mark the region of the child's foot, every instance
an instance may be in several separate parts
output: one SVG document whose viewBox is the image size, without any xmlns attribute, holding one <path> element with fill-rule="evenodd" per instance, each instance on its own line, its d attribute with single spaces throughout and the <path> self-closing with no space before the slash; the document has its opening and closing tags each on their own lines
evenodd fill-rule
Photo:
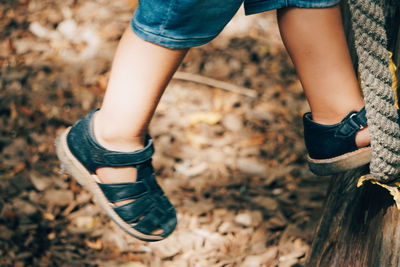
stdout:
<svg viewBox="0 0 400 267">
<path fill-rule="evenodd" d="M 359 130 L 356 134 L 356 140 L 355 138 L 356 146 L 359 148 L 365 147 L 370 145 L 371 140 L 369 134 L 368 126 L 365 126 L 363 129 Z"/>
<path fill-rule="evenodd" d="M 71 175 L 91 192 L 99 204 L 112 219 L 126 232 L 139 239 L 146 241 L 158 241 L 168 236 L 174 229 L 177 223 L 175 210 L 158 185 L 155 179 L 151 162 L 151 157 L 154 151 L 152 141 L 149 135 L 145 141 L 143 149 L 132 152 L 120 152 L 107 149 L 98 143 L 94 136 L 93 125 L 93 115 L 96 111 L 92 111 L 57 138 L 56 144 L 58 157 Z M 115 178 L 120 174 L 128 176 Z"/>
<path fill-rule="evenodd" d="M 312 113 L 306 113 L 303 118 L 304 128 L 304 135 L 306 147 L 309 153 L 308 160 L 311 171 L 318 175 L 328 175 L 338 173 L 365 165 L 370 162 L 371 155 L 370 140 L 367 127 L 367 121 L 364 107 L 359 111 L 350 112 L 340 123 L 330 125 L 320 124 L 312 120 Z"/>
</svg>

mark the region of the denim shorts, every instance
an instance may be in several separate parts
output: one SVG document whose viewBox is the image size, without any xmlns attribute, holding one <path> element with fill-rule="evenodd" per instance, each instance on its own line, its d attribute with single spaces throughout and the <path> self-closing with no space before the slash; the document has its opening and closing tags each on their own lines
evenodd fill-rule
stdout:
<svg viewBox="0 0 400 267">
<path fill-rule="evenodd" d="M 131 23 L 133 31 L 142 39 L 161 46 L 176 49 L 187 48 L 202 45 L 210 41 L 217 36 L 231 19 L 243 2 L 246 15 L 287 7 L 314 8 L 326 8 L 338 4 L 341 0 L 139 0 L 139 4 L 134 13 Z"/>
</svg>

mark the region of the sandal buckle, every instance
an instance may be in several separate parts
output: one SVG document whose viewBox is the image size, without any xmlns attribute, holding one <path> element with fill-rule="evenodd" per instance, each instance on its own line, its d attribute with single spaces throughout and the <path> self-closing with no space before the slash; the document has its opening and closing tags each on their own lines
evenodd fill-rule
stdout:
<svg viewBox="0 0 400 267">
<path fill-rule="evenodd" d="M 350 115 L 349 118 L 349 122 L 353 125 L 354 125 L 360 130 L 364 128 L 364 127 L 359 121 L 358 123 L 357 113 L 354 113 Z"/>
</svg>

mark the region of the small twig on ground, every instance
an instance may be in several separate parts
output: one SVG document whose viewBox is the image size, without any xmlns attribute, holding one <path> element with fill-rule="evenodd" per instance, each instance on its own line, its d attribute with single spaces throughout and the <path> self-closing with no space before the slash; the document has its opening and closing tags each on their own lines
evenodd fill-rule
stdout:
<svg viewBox="0 0 400 267">
<path fill-rule="evenodd" d="M 247 96 L 254 98 L 257 96 L 257 92 L 251 89 L 239 86 L 226 82 L 221 81 L 203 76 L 201 75 L 184 72 L 176 72 L 173 78 L 176 79 L 180 80 L 189 81 L 202 84 L 209 86 L 218 88 L 229 91 Z"/>
</svg>

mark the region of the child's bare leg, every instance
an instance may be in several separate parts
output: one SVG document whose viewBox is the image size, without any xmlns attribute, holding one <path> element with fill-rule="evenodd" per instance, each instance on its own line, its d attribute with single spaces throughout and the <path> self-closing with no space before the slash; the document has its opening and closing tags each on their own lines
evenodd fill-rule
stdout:
<svg viewBox="0 0 400 267">
<path fill-rule="evenodd" d="M 144 137 L 149 123 L 154 113 L 155 109 L 164 90 L 186 53 L 188 49 L 173 50 L 144 41 L 136 36 L 129 27 L 125 32 L 119 44 L 114 60 L 109 82 L 101 110 L 97 112 L 94 121 L 94 130 L 97 141 L 107 149 L 125 152 L 131 152 L 143 148 Z M 97 169 L 97 176 L 105 183 L 128 182 L 134 181 L 136 174 L 136 169 L 129 167 L 106 167 Z"/>
<path fill-rule="evenodd" d="M 293 8 L 287 8 L 278 10 L 278 21 L 282 38 L 295 66 L 306 95 L 313 116 L 313 120 L 322 124 L 333 124 L 339 122 L 351 111 L 361 109 L 364 105 L 363 100 L 354 70 L 352 64 L 347 45 L 342 24 L 341 16 L 339 6 L 329 8 L 315 9 Z M 359 147 L 368 145 L 370 141 L 367 128 L 363 130 L 359 131 L 356 137 L 356 142 Z"/>
</svg>

